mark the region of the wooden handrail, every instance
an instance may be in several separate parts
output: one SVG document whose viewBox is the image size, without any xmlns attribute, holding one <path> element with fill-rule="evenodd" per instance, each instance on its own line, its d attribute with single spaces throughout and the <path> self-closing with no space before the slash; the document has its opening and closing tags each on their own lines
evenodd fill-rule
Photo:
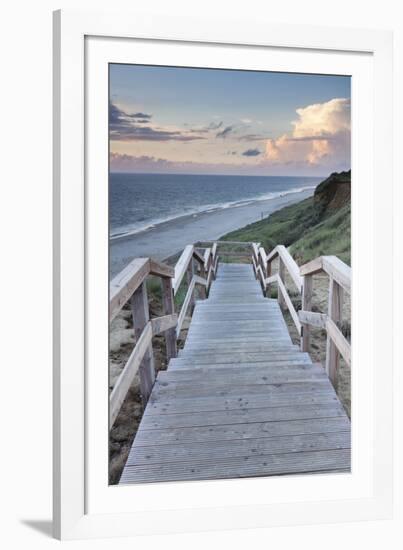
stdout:
<svg viewBox="0 0 403 550">
<path fill-rule="evenodd" d="M 337 257 L 335 256 L 321 256 L 305 264 L 300 267 L 300 272 L 303 276 L 316 274 L 321 272 L 325 272 L 337 282 L 346 292 L 351 293 L 351 268 Z"/>
<path fill-rule="evenodd" d="M 110 321 L 114 319 L 119 312 L 143 282 L 149 274 L 150 268 L 150 262 L 148 258 L 136 258 L 113 279 L 110 284 L 110 292 L 109 317 Z"/>
<path fill-rule="evenodd" d="M 118 378 L 110 395 L 110 427 L 113 425 L 129 389 L 151 342 L 152 338 L 152 327 L 151 322 L 148 322 L 144 328 L 130 356 Z"/>
<path fill-rule="evenodd" d="M 201 286 L 203 290 L 202 297 L 205 297 L 216 274 L 218 265 L 217 242 L 212 247 L 205 250 L 202 254 L 191 245 L 186 246 L 174 268 L 151 258 L 136 258 L 111 281 L 110 286 L 109 318 L 111 322 L 126 304 L 131 301 L 136 344 L 116 382 L 110 396 L 110 427 L 114 423 L 124 400 L 137 372 L 140 376 L 140 387 L 144 406 L 151 392 L 155 377 L 152 337 L 163 332 L 165 336 L 168 361 L 177 355 L 176 341 L 182 327 L 187 310 L 194 302 L 194 293 L 196 285 Z M 146 278 L 150 275 L 160 277 L 162 282 L 162 300 L 164 315 L 150 320 L 146 283 Z M 187 294 L 178 315 L 174 310 L 174 296 L 178 290 L 186 273 L 188 278 Z M 193 259 L 199 263 L 201 277 L 193 272 Z"/>
<path fill-rule="evenodd" d="M 183 251 L 178 261 L 175 266 L 173 284 L 174 294 L 175 296 L 182 282 L 183 278 L 189 267 L 193 259 L 193 258 L 199 262 L 199 264 L 204 266 L 205 262 L 204 256 L 203 256 L 196 251 L 194 245 L 187 245 Z"/>
<path fill-rule="evenodd" d="M 331 381 L 335 386 L 340 354 L 350 366 L 351 362 L 351 346 L 337 325 L 341 319 L 342 297 L 342 290 L 351 293 L 351 268 L 335 256 L 321 256 L 299 267 L 286 248 L 282 245 L 278 245 L 267 255 L 262 247 L 256 243 L 252 243 L 252 263 L 256 278 L 261 282 L 263 292 L 267 295 L 271 284 L 278 283 L 278 301 L 282 307 L 287 307 L 299 334 L 301 338 L 301 350 L 308 353 L 310 345 L 310 326 L 325 329 L 327 334 L 326 357 L 326 371 Z M 313 275 L 323 272 L 329 275 L 329 291 L 328 310 L 327 314 L 323 314 L 312 312 Z M 297 312 L 291 300 L 284 282 L 285 269 L 287 270 L 298 291 L 302 296 L 302 309 Z M 271 275 L 271 262 L 278 257 L 279 259 L 279 270 L 277 274 Z M 264 276 L 264 269 L 265 265 L 267 276 Z"/>
<path fill-rule="evenodd" d="M 267 257 L 266 263 L 272 262 L 278 255 L 282 261 L 283 261 L 292 280 L 297 289 L 300 293 L 302 292 L 303 280 L 300 274 L 300 269 L 297 264 L 288 251 L 284 245 L 277 245 L 270 253 Z"/>
</svg>

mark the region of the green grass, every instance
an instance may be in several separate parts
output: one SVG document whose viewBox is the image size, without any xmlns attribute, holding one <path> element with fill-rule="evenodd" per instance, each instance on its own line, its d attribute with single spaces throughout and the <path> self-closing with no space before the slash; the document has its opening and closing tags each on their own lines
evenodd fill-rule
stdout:
<svg viewBox="0 0 403 550">
<path fill-rule="evenodd" d="M 221 240 L 246 241 L 260 242 L 265 249 L 269 250 L 273 248 L 278 244 L 290 245 L 298 239 L 304 231 L 319 222 L 318 215 L 313 206 L 313 201 L 311 197 L 296 204 L 284 208 L 274 213 L 267 218 L 234 231 L 224 236 Z"/>
<path fill-rule="evenodd" d="M 337 210 L 323 210 L 315 205 L 313 196 L 300 202 L 284 208 L 274 213 L 267 218 L 225 235 L 221 240 L 260 242 L 266 251 L 271 251 L 278 243 L 290 248 L 292 254 L 300 264 L 304 263 L 321 255 L 336 255 L 343 261 L 350 264 L 350 222 L 351 218 L 350 203 L 346 204 Z"/>
<path fill-rule="evenodd" d="M 293 243 L 290 248 L 290 252 L 300 265 L 322 255 L 337 255 L 341 260 L 350 265 L 351 261 L 351 230 L 350 226 L 351 222 L 351 212 L 350 203 L 341 208 L 338 212 L 327 218 L 322 222 L 307 230 L 302 237 Z"/>
</svg>

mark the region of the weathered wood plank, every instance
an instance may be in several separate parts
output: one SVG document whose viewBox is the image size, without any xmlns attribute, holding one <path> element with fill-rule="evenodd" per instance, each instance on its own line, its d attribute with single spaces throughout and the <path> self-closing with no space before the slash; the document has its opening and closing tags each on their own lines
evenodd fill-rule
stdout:
<svg viewBox="0 0 403 550">
<path fill-rule="evenodd" d="M 158 261 L 154 259 L 150 258 L 150 274 L 157 276 L 164 277 L 168 277 L 173 278 L 175 274 L 175 271 L 173 267 L 166 264 Z"/>
<path fill-rule="evenodd" d="M 151 343 L 152 335 L 151 323 L 149 322 L 144 328 L 127 362 L 115 384 L 110 396 L 110 427 L 112 426 L 117 416 L 125 398 L 143 359 Z"/>
<path fill-rule="evenodd" d="M 264 422 L 249 424 L 234 424 L 212 427 L 207 426 L 195 428 L 190 427 L 167 430 L 141 430 L 137 433 L 136 440 L 136 446 L 164 445 L 181 442 L 183 443 L 195 441 L 203 442 L 226 441 L 238 439 L 243 440 L 270 437 L 276 437 L 289 435 L 323 433 L 330 433 L 335 431 L 350 430 L 350 424 L 348 419 L 345 415 L 339 417 L 320 419 L 298 420 L 294 421 Z"/>
<path fill-rule="evenodd" d="M 313 275 L 306 275 L 303 280 L 302 301 L 302 311 L 298 312 L 299 319 L 302 325 L 301 330 L 301 351 L 306 352 L 310 352 L 310 323 L 306 314 L 310 310 L 312 306 L 313 284 Z"/>
<path fill-rule="evenodd" d="M 282 281 L 279 277 L 278 282 L 278 287 L 282 295 L 285 302 L 290 313 L 296 328 L 299 334 L 301 333 L 301 324 L 299 320 L 298 315 L 294 307 L 285 286 Z"/>
<path fill-rule="evenodd" d="M 326 362 L 325 367 L 329 377 L 335 387 L 337 383 L 337 373 L 340 361 L 340 352 L 334 341 L 335 337 L 339 343 L 343 344 L 342 340 L 340 340 L 338 333 L 342 336 L 335 323 L 341 322 L 342 310 L 342 289 L 331 275 L 329 281 L 328 314 L 328 319 L 331 321 L 330 330 L 327 330 L 326 352 Z"/>
<path fill-rule="evenodd" d="M 347 449 L 351 448 L 350 431 L 316 434 L 307 434 L 286 436 L 275 438 L 269 438 L 238 440 L 223 442 L 215 442 L 213 445 L 207 442 L 194 442 L 186 444 L 168 445 L 150 447 L 133 447 L 126 462 L 128 466 L 147 464 L 154 464 L 192 460 L 217 460 L 238 457 L 261 456 L 259 455 L 322 450 Z"/>
<path fill-rule="evenodd" d="M 351 347 L 349 343 L 335 323 L 331 319 L 327 319 L 326 324 L 326 329 L 331 339 L 349 366 L 351 366 Z"/>
<path fill-rule="evenodd" d="M 176 331 L 176 335 L 179 336 L 187 310 L 191 301 L 195 284 L 195 281 L 192 279 L 188 288 L 186 296 L 179 314 L 177 326 Z"/>
<path fill-rule="evenodd" d="M 339 259 L 335 256 L 323 256 L 322 259 L 323 268 L 335 282 L 336 281 L 346 292 L 351 293 L 351 267 L 346 264 Z"/>
<path fill-rule="evenodd" d="M 175 314 L 167 315 L 151 319 L 152 331 L 153 336 L 154 336 L 166 331 L 171 328 L 176 327 L 178 319 L 178 316 Z"/>
<path fill-rule="evenodd" d="M 289 420 L 296 420 L 318 418 L 328 418 L 341 416 L 345 413 L 340 403 L 331 403 L 333 404 L 315 405 L 306 405 L 278 407 L 273 407 L 227 411 L 218 411 L 206 412 L 202 414 L 198 413 L 175 414 L 156 416 L 144 416 L 141 428 L 143 430 L 166 429 L 188 427 L 215 426 L 242 423 L 251 423 L 264 421 L 269 422 Z"/>
<path fill-rule="evenodd" d="M 188 413 L 224 410 L 249 409 L 267 407 L 287 406 L 291 400 L 296 405 L 317 405 L 335 403 L 339 401 L 335 393 L 330 391 L 319 391 L 312 394 L 302 393 L 290 393 L 272 396 L 268 399 L 265 394 L 245 395 L 240 387 L 239 395 L 222 398 L 218 396 L 210 397 L 194 397 L 191 399 L 181 399 L 173 396 L 155 400 L 149 403 L 146 414 L 153 414 Z"/>
<path fill-rule="evenodd" d="M 301 266 L 300 267 L 300 273 L 302 276 L 309 275 L 313 275 L 319 273 L 323 270 L 323 266 L 322 257 L 319 257 Z"/>
<path fill-rule="evenodd" d="M 172 278 L 165 278 L 161 280 L 162 292 L 162 300 L 163 310 L 165 314 L 171 315 L 175 313 L 174 297 L 173 295 Z M 166 331 L 165 336 L 167 358 L 168 362 L 171 358 L 175 358 L 177 356 L 176 335 L 176 327 L 172 327 Z"/>
<path fill-rule="evenodd" d="M 136 339 L 139 339 L 150 318 L 146 284 L 144 281 L 132 295 L 131 302 L 133 325 Z M 152 390 L 155 378 L 155 371 L 153 351 L 151 341 L 144 355 L 139 368 L 140 386 L 140 390 L 144 407 Z"/>
<path fill-rule="evenodd" d="M 257 364 L 253 369 L 244 369 L 242 365 L 235 365 L 231 367 L 231 380 L 238 383 L 239 379 L 243 382 L 247 379 L 257 379 L 266 375 L 272 375 L 278 373 L 297 372 L 297 370 L 301 372 L 320 372 L 324 375 L 325 371 L 321 364 L 315 363 L 300 363 L 296 364 L 285 364 L 280 369 L 274 365 L 261 365 Z M 228 382 L 228 367 L 221 365 L 212 366 L 208 365 L 202 365 L 198 367 L 191 367 L 188 369 L 184 369 L 180 372 L 174 372 L 170 370 L 158 372 L 158 380 L 161 381 L 167 380 L 171 382 L 174 381 L 187 381 L 188 379 L 205 381 L 210 379 L 211 375 L 214 379 L 223 378 Z M 335 392 L 329 383 L 329 391 Z"/>
<path fill-rule="evenodd" d="M 327 315 L 325 314 L 302 310 L 298 310 L 298 315 L 301 323 L 312 326 L 318 328 L 325 328 L 326 326 Z M 304 334 L 306 329 L 304 328 Z"/>
<path fill-rule="evenodd" d="M 242 458 L 229 458 L 225 460 L 213 462 L 209 461 L 188 463 L 184 462 L 173 462 L 144 467 L 127 466 L 122 474 L 121 483 L 173 480 L 180 479 L 217 479 L 237 477 L 266 476 L 282 474 L 286 471 L 290 473 L 324 472 L 336 470 L 349 471 L 351 466 L 351 453 L 349 449 L 278 454 L 253 457 L 246 461 Z"/>
<path fill-rule="evenodd" d="M 264 384 L 245 384 L 243 387 L 244 393 L 252 395 L 257 394 L 264 394 L 269 397 L 271 395 L 277 395 L 289 393 L 310 393 L 329 388 L 329 380 L 321 378 L 316 381 L 293 382 L 262 385 Z M 194 397 L 201 397 L 206 396 L 211 397 L 216 395 L 222 397 L 239 395 L 240 387 L 236 385 L 227 384 L 226 388 L 220 387 L 213 387 L 205 388 L 201 386 L 182 389 L 176 389 L 175 397 L 185 397 L 191 399 Z M 156 397 L 175 393 L 168 387 L 161 387 L 160 385 L 154 388 L 155 396 Z"/>
<path fill-rule="evenodd" d="M 193 257 L 193 252 L 194 248 L 193 245 L 187 245 L 183 251 L 178 261 L 175 266 L 175 276 L 173 280 L 173 287 L 174 295 L 176 295 L 189 264 Z"/>
<path fill-rule="evenodd" d="M 150 263 L 148 258 L 136 258 L 113 279 L 110 284 L 109 311 L 109 317 L 110 321 L 113 320 L 122 308 L 129 300 L 133 294 L 144 281 L 149 273 Z"/>
</svg>

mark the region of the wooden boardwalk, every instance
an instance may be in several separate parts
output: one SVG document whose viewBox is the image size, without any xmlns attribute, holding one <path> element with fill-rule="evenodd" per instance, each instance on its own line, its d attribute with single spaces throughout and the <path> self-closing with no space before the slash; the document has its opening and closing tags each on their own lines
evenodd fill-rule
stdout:
<svg viewBox="0 0 403 550">
<path fill-rule="evenodd" d="M 167 371 L 159 372 L 155 382 L 120 481 L 126 483 L 213 479 L 323 472 L 350 471 L 350 423 L 322 365 L 313 363 L 308 353 L 304 353 L 292 342 L 277 300 L 265 298 L 250 264 L 220 264 L 216 280 L 212 283 L 208 299 L 196 302 L 185 346 L 174 359 L 170 360 Z"/>
</svg>

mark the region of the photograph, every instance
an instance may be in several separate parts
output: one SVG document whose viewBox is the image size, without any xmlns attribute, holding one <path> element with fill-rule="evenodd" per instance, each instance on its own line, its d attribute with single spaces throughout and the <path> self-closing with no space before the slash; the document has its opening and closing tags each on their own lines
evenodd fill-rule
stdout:
<svg viewBox="0 0 403 550">
<path fill-rule="evenodd" d="M 268 71 L 109 63 L 109 485 L 338 473 L 350 473 L 351 469 L 351 76 L 342 74 L 310 74 Z"/>
</svg>

